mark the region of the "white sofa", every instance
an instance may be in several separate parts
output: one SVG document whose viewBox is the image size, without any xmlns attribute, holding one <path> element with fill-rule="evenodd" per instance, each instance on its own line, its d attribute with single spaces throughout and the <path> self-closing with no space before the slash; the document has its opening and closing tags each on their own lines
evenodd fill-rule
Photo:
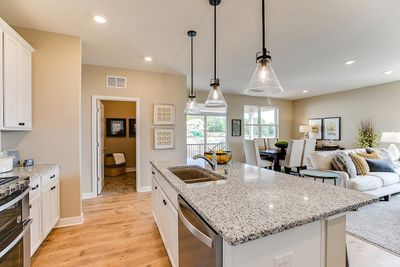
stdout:
<svg viewBox="0 0 400 267">
<path fill-rule="evenodd" d="M 313 169 L 328 170 L 336 172 L 341 175 L 337 184 L 343 187 L 367 193 L 380 197 L 385 197 L 387 200 L 392 194 L 400 192 L 400 167 L 397 166 L 396 173 L 382 172 L 371 172 L 363 176 L 357 176 L 353 178 L 349 177 L 348 173 L 333 170 L 332 161 L 334 154 L 340 152 L 338 151 L 315 151 L 307 159 L 307 169 Z M 347 154 L 353 152 L 366 152 L 365 149 L 352 149 L 350 150 L 345 150 L 341 151 Z"/>
</svg>

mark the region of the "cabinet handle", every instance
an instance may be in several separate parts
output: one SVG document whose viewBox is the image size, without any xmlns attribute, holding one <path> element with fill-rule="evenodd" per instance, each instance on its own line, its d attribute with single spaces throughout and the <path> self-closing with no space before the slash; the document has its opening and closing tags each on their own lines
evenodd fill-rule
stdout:
<svg viewBox="0 0 400 267">
<path fill-rule="evenodd" d="M 24 122 L 20 122 L 19 125 L 20 126 L 24 126 L 26 124 Z"/>
<path fill-rule="evenodd" d="M 159 189 L 157 188 L 159 187 L 155 186 L 155 190 Z"/>
<path fill-rule="evenodd" d="M 167 205 L 167 203 L 163 198 L 163 204 L 166 205 Z"/>
<path fill-rule="evenodd" d="M 32 191 L 36 190 L 39 186 L 39 184 L 35 185 L 37 186 L 31 188 Z"/>
<path fill-rule="evenodd" d="M 56 186 L 54 186 L 50 188 L 52 189 L 50 190 L 54 190 L 56 187 Z"/>
<path fill-rule="evenodd" d="M 155 173 L 156 172 L 152 171 L 152 174 L 155 175 Z"/>
<path fill-rule="evenodd" d="M 29 209 L 33 208 L 32 207 L 31 203 L 30 205 L 29 203 Z"/>
<path fill-rule="evenodd" d="M 54 174 L 55 175 L 51 175 L 50 178 L 51 179 L 55 178 L 56 175 Z"/>
</svg>

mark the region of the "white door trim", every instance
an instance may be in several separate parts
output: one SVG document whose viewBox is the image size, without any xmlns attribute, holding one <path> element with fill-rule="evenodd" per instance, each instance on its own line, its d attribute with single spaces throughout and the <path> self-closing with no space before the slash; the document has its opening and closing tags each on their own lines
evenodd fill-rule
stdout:
<svg viewBox="0 0 400 267">
<path fill-rule="evenodd" d="M 97 122 L 96 117 L 97 101 L 106 100 L 111 101 L 136 102 L 136 191 L 141 192 L 148 188 L 142 188 L 141 174 L 141 170 L 140 145 L 140 126 L 141 122 L 140 115 L 140 98 L 110 96 L 94 95 L 92 97 L 92 111 L 91 122 L 92 120 L 91 135 L 92 167 L 92 195 L 97 195 L 97 162 L 96 157 L 97 159 L 96 130 Z"/>
</svg>

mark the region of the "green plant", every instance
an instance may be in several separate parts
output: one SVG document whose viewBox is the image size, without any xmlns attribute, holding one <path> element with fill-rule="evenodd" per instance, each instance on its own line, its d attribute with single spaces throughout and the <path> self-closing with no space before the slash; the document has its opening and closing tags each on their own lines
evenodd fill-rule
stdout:
<svg viewBox="0 0 400 267">
<path fill-rule="evenodd" d="M 379 139 L 380 137 L 380 133 L 376 131 L 375 130 L 375 126 L 372 120 L 370 119 L 364 119 L 360 121 L 358 132 L 357 141 L 357 147 L 361 148 L 374 147 L 378 146 Z"/>
</svg>

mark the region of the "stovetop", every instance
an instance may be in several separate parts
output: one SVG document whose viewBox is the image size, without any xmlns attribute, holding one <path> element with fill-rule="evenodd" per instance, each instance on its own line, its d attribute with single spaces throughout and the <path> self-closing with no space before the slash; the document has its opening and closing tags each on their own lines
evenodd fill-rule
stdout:
<svg viewBox="0 0 400 267">
<path fill-rule="evenodd" d="M 18 177 L 20 176 L 9 176 L 11 177 L 6 177 L 0 178 L 0 186 L 7 183 L 20 178 Z"/>
</svg>

